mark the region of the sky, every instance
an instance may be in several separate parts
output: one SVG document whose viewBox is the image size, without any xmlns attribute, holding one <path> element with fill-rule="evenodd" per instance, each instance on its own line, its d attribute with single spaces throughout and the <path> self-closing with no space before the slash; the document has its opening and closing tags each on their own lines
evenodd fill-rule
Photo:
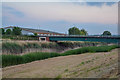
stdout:
<svg viewBox="0 0 120 80">
<path fill-rule="evenodd" d="M 90 35 L 97 35 L 101 34 L 105 31 L 107 30 L 111 32 L 111 33 L 115 35 L 118 34 L 118 3 L 116 2 L 3 2 L 2 5 L 2 23 L 3 27 L 12 26 L 17 26 L 27 28 L 41 29 L 58 32 L 63 33 L 68 33 L 68 29 L 74 26 L 80 29 L 84 29 L 89 32 L 87 33 Z"/>
</svg>

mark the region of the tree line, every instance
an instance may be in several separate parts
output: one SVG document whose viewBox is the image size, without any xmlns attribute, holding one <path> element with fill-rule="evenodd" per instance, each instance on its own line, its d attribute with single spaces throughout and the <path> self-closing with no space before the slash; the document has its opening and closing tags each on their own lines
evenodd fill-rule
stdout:
<svg viewBox="0 0 120 80">
<path fill-rule="evenodd" d="M 22 35 L 22 31 L 21 33 L 22 29 L 18 27 L 13 27 L 13 29 L 6 29 L 6 31 L 3 27 L 2 29 L 1 27 L 2 35 Z M 69 31 L 69 35 L 88 35 L 88 33 L 85 29 L 81 29 L 80 31 L 80 29 L 76 27 L 71 27 L 73 28 L 69 28 L 68 33 Z M 112 35 L 110 31 L 104 31 L 103 34 L 100 35 Z M 34 36 L 37 36 L 39 34 L 35 33 L 34 32 Z"/>
<path fill-rule="evenodd" d="M 69 31 L 69 35 L 88 35 L 87 31 L 85 29 L 81 29 L 81 30 L 76 27 L 71 27 L 73 28 L 69 28 L 68 33 Z"/>
<path fill-rule="evenodd" d="M 69 35 L 88 35 L 88 33 L 85 29 L 81 29 L 80 31 L 80 29 L 76 27 L 71 27 L 73 28 L 69 28 L 68 33 L 69 31 Z M 100 34 L 104 36 L 111 35 L 112 35 L 110 31 L 104 31 L 103 34 Z"/>
<path fill-rule="evenodd" d="M 21 35 L 21 33 L 22 29 L 18 27 L 13 27 L 13 29 L 6 29 L 6 31 L 3 27 L 2 29 L 1 27 L 2 35 Z"/>
<path fill-rule="evenodd" d="M 6 31 L 3 27 L 2 29 L 1 27 L 2 35 L 22 35 L 22 31 L 21 33 L 22 29 L 18 27 L 13 27 L 13 29 L 6 29 Z M 37 36 L 39 34 L 35 33 L 34 32 L 34 36 Z"/>
</svg>

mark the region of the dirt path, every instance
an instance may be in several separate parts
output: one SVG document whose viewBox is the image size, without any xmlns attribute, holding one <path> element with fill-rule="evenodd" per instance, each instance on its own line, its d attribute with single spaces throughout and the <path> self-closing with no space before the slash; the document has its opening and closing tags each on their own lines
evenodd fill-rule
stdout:
<svg viewBox="0 0 120 80">
<path fill-rule="evenodd" d="M 77 55 L 63 56 L 54 58 L 50 58 L 45 60 L 35 61 L 30 63 L 24 64 L 8 67 L 2 69 L 3 71 L 3 78 L 64 78 L 62 77 L 69 78 L 89 78 L 110 77 L 117 77 L 118 59 L 118 49 L 115 49 L 110 52 L 94 53 L 88 53 Z"/>
</svg>

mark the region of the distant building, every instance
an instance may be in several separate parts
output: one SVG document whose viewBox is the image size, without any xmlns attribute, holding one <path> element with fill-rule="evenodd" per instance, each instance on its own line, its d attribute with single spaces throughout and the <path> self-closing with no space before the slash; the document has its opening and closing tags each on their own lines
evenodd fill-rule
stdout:
<svg viewBox="0 0 120 80">
<path fill-rule="evenodd" d="M 37 33 L 38 35 L 45 36 L 55 36 L 66 35 L 64 34 L 51 31 L 43 30 L 39 29 L 35 29 L 25 28 L 18 27 L 22 29 L 21 33 L 23 34 L 21 35 L 34 35 L 34 33 Z M 8 26 L 10 27 L 6 27 L 4 28 L 6 32 L 7 29 L 11 29 L 11 30 L 15 27 L 12 26 Z"/>
</svg>

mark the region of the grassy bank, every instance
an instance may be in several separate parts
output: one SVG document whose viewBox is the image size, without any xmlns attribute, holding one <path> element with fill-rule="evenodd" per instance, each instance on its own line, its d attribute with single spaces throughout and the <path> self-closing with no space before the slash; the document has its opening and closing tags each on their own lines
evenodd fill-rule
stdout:
<svg viewBox="0 0 120 80">
<path fill-rule="evenodd" d="M 17 42 L 3 42 L 2 45 L 2 53 L 5 54 L 3 53 L 8 54 L 17 54 L 26 53 L 26 52 L 28 53 L 33 50 L 29 50 L 32 49 L 38 50 L 36 49 L 40 50 L 44 48 L 52 49 L 61 50 L 63 51 L 68 48 L 83 47 L 90 46 L 105 45 L 105 43 L 101 43 L 89 42 L 82 42 L 84 43 L 80 42 L 56 42 L 58 43 L 53 42 L 45 43 L 35 42 L 29 43 L 31 42 L 23 42 L 25 43 Z"/>
<path fill-rule="evenodd" d="M 64 56 L 76 54 L 80 54 L 90 52 L 94 53 L 92 52 L 107 52 L 112 50 L 113 49 L 118 48 L 118 46 L 116 45 L 112 45 L 110 46 L 104 46 L 94 47 L 96 46 L 90 47 L 85 47 L 81 48 L 68 51 L 65 52 L 60 54 L 58 53 L 50 53 L 38 52 L 26 54 L 21 56 L 19 55 L 2 55 L 2 67 L 10 66 L 13 65 L 22 64 L 38 60 L 41 60 L 54 57 L 60 56 Z"/>
</svg>

